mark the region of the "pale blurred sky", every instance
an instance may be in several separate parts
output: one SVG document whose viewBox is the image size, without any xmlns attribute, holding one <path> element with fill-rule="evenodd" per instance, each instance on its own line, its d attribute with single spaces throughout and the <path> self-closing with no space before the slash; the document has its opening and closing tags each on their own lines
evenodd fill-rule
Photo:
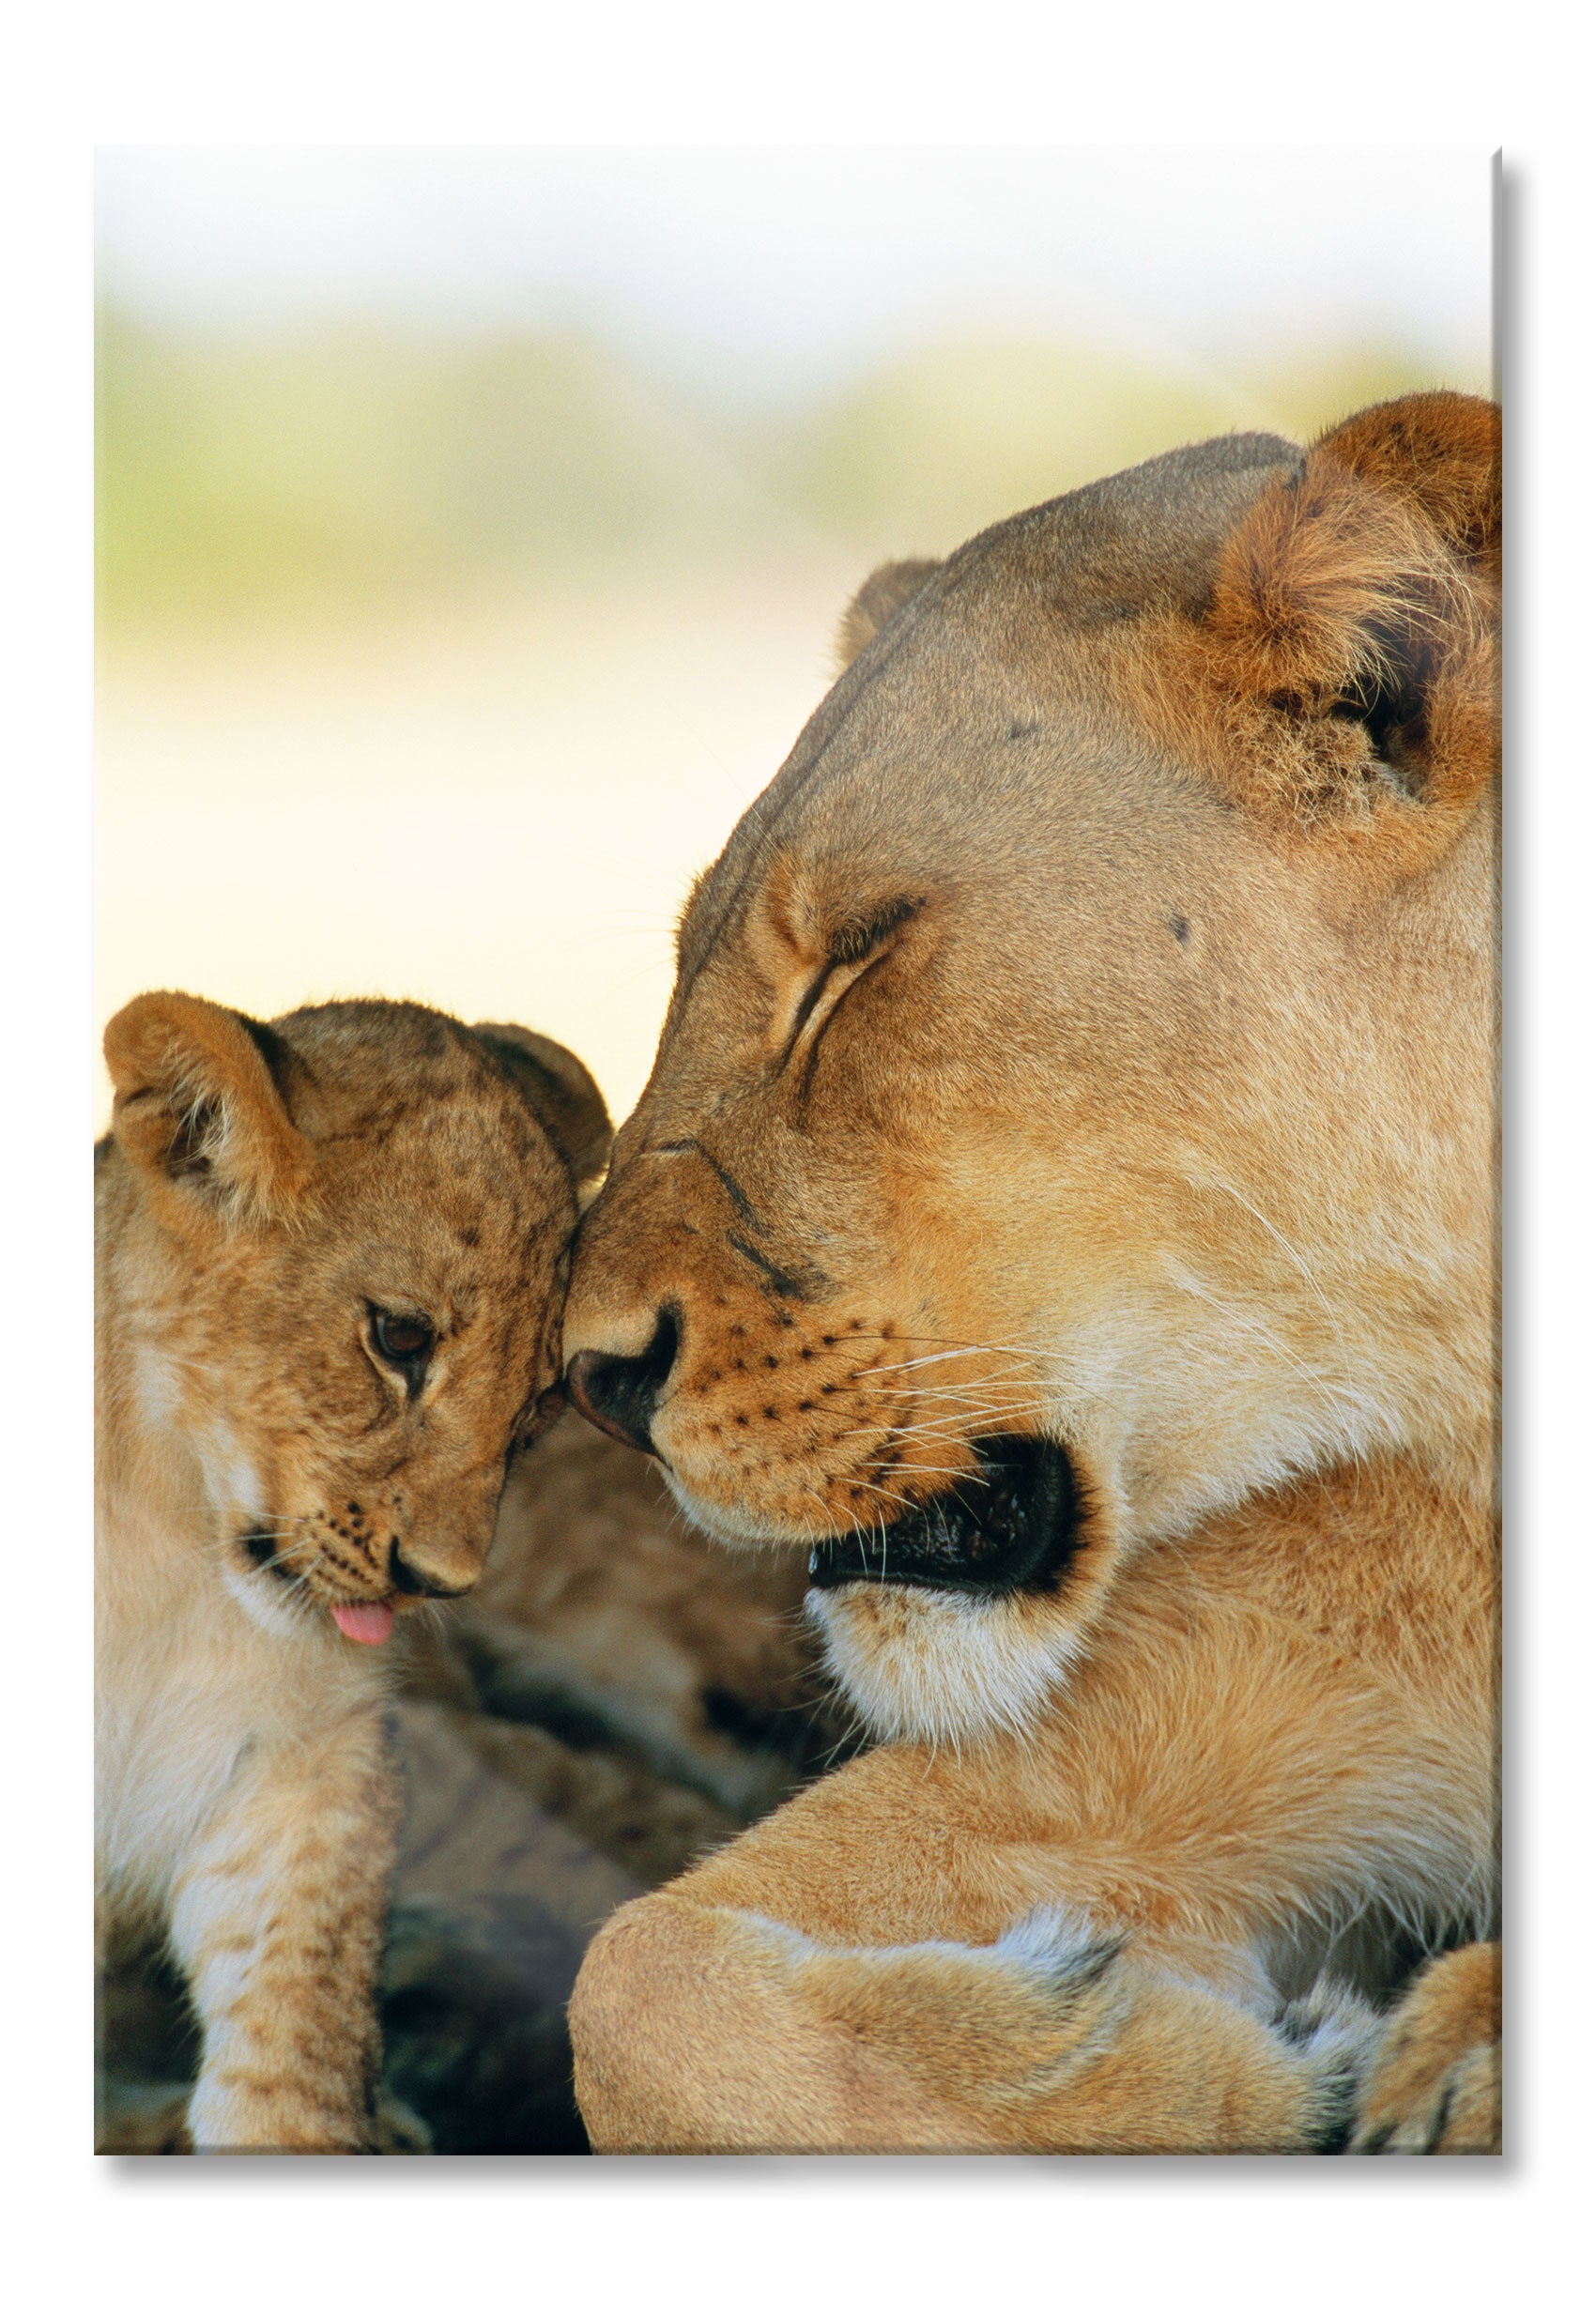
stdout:
<svg viewBox="0 0 1596 2300">
<path fill-rule="evenodd" d="M 1278 420 L 1246 374 L 1278 355 L 1333 394 L 1450 380 L 1478 390 L 1491 372 L 1491 167 L 1485 153 L 502 149 L 105 150 L 99 160 L 100 290 L 118 311 L 163 335 L 281 339 L 349 324 L 420 329 L 448 349 L 483 331 L 596 340 L 631 367 L 637 436 L 697 481 L 722 466 L 754 504 L 735 560 L 615 565 L 519 594 L 345 616 L 336 586 L 309 625 L 284 636 L 262 611 L 207 621 L 204 568 L 148 634 L 106 616 L 97 731 L 97 1022 L 142 988 L 181 987 L 262 1015 L 349 992 L 420 997 L 476 1019 L 517 1020 L 563 1038 L 591 1064 L 620 1117 L 641 1088 L 672 976 L 670 925 L 683 890 L 778 764 L 827 684 L 836 619 L 869 563 L 867 540 L 760 494 L 737 442 L 789 426 L 901 362 L 902 388 L 854 418 L 853 449 L 890 485 L 876 551 L 947 547 L 985 519 L 1226 422 Z M 198 360 L 200 395 L 115 449 L 137 481 L 141 453 L 161 452 L 135 508 L 166 543 L 236 500 L 263 519 L 305 478 L 277 435 L 308 436 L 290 370 L 264 350 L 254 383 Z M 330 500 L 348 493 L 372 458 L 405 461 L 379 411 L 324 439 L 310 478 Z M 468 457 L 476 400 L 426 435 L 437 469 L 383 471 L 385 484 L 483 485 Z M 575 522 L 600 530 L 601 491 L 527 402 L 525 439 L 495 432 L 498 454 L 575 460 Z M 1169 378 L 1186 408 L 1123 437 L 1124 393 Z M 1358 346 L 1395 346 L 1404 382 L 1334 380 Z M 987 470 L 980 511 L 949 527 L 961 456 Z M 1070 88 L 1060 104 L 1089 116 L 1091 89 Z"/>
<path fill-rule="evenodd" d="M 508 150 L 442 147 L 238 150 L 107 149 L 98 161 L 101 287 L 134 310 L 169 324 L 251 330 L 316 318 L 404 317 L 431 326 L 577 327 L 723 389 L 767 398 L 839 385 L 909 341 L 955 328 L 1076 334 L 1198 361 L 1247 330 L 1264 344 L 1389 337 L 1433 350 L 1441 365 L 1487 358 L 1491 326 L 1490 163 L 1484 152 L 1276 151 Z M 1089 116 L 1090 88 L 1074 88 L 1060 102 Z"/>
</svg>

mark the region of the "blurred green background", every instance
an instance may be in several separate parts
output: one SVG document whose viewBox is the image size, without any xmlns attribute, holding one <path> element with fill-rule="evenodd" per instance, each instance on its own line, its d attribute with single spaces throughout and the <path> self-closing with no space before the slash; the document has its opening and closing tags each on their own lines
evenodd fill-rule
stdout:
<svg viewBox="0 0 1596 2300">
<path fill-rule="evenodd" d="M 852 550 L 861 565 L 882 552 L 943 553 L 996 517 L 1183 441 L 1246 424 L 1308 437 L 1357 406 L 1435 381 L 1436 367 L 1419 345 L 1342 343 L 1251 363 L 1243 348 L 1227 374 L 1184 375 L 1091 343 L 957 334 L 917 344 L 833 398 L 762 416 L 687 399 L 577 336 L 491 334 L 455 345 L 359 327 L 312 329 L 266 343 L 197 343 L 157 330 L 108 305 L 99 320 L 100 595 L 103 632 L 111 639 L 260 619 L 381 613 L 397 606 L 687 566 L 696 574 L 807 534 Z M 1466 382 L 1489 389 L 1483 361 Z"/>
<path fill-rule="evenodd" d="M 683 887 L 775 768 L 828 682 L 831 636 L 849 593 L 882 556 L 944 552 L 995 517 L 1188 439 L 1256 425 L 1303 438 L 1370 400 L 1439 383 L 1490 390 L 1488 185 L 1484 160 L 1420 158 L 1371 187 L 1353 155 L 1223 161 L 1177 155 L 837 156 L 465 154 L 106 154 L 101 169 L 98 359 L 98 1020 L 139 989 L 168 983 L 269 1015 L 308 998 L 375 990 L 535 1025 L 576 1047 L 622 1115 L 640 1089 L 670 980 L 669 928 Z"/>
</svg>

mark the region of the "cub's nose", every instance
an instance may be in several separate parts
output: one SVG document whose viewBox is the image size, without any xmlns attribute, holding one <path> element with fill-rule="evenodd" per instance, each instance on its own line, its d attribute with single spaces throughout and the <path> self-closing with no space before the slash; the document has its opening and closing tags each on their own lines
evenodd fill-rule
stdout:
<svg viewBox="0 0 1596 2300">
<path fill-rule="evenodd" d="M 641 1356 L 624 1357 L 592 1349 L 580 1350 L 570 1361 L 564 1377 L 571 1401 L 587 1418 L 622 1443 L 648 1453 L 656 1453 L 650 1431 L 664 1388 L 678 1356 L 681 1337 L 680 1317 L 673 1306 L 660 1310 L 649 1346 Z"/>
<path fill-rule="evenodd" d="M 392 1587 L 398 1593 L 447 1599 L 464 1595 L 474 1584 L 477 1577 L 474 1572 L 465 1580 L 448 1580 L 405 1558 L 396 1541 L 390 1552 L 389 1575 Z"/>
</svg>

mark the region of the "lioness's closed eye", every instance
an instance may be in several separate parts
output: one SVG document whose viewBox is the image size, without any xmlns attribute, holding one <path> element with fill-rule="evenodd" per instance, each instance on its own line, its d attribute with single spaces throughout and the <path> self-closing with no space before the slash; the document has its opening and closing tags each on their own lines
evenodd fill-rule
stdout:
<svg viewBox="0 0 1596 2300">
<path fill-rule="evenodd" d="M 381 1648 L 396 1613 L 469 1589 L 485 1560 L 509 1458 L 557 1411 L 560 1306 L 578 1190 L 603 1169 L 610 1130 L 598 1088 L 566 1050 L 512 1025 L 467 1026 L 421 1006 L 366 1001 L 302 1010 L 268 1026 L 193 997 L 160 991 L 133 1000 L 108 1026 L 105 1052 L 117 1092 L 112 1131 L 96 1149 L 97 1314 L 98 1893 L 101 1928 L 125 1921 L 167 1928 L 205 2032 L 189 2127 L 199 2148 L 348 2151 L 376 2146 L 374 1985 L 400 1800 L 385 1733 Z"/>
</svg>

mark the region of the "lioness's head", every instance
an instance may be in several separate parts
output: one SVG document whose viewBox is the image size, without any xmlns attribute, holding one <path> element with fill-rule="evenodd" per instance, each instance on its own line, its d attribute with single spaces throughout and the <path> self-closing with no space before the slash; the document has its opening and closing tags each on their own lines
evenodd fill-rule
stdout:
<svg viewBox="0 0 1596 2300">
<path fill-rule="evenodd" d="M 949 1734 L 1023 1716 L 1062 1674 L 1125 1554 L 1294 1471 L 1382 1448 L 1418 1449 L 1445 1474 L 1474 1475 L 1486 1441 L 1491 1266 L 1492 824 L 1499 469 L 1495 409 L 1438 393 L 1370 410 L 1305 452 L 1273 437 L 1231 437 L 1171 454 L 994 527 L 940 565 L 881 570 L 848 614 L 845 672 L 685 908 L 676 985 L 653 1073 L 580 1234 L 565 1330 L 570 1391 L 593 1419 L 658 1454 L 685 1510 L 717 1536 L 810 1548 L 813 1610 L 844 1683 L 883 1732 Z"/>
<path fill-rule="evenodd" d="M 610 1134 L 601 1096 L 584 1068 L 564 1049 L 513 1025 L 466 1026 L 422 1006 L 364 1001 L 301 1010 L 267 1026 L 199 999 L 161 991 L 135 999 L 111 1020 L 104 1045 L 117 1096 L 104 1154 L 120 1166 L 101 1280 L 106 1372 L 133 1389 L 147 1444 L 170 1437 L 196 1466 L 214 1514 L 222 1569 L 254 1617 L 283 1629 L 334 1621 L 359 1642 L 382 1642 L 395 1607 L 465 1590 L 487 1556 L 509 1453 L 558 1409 L 560 1314 L 578 1187 L 601 1171 Z"/>
</svg>

